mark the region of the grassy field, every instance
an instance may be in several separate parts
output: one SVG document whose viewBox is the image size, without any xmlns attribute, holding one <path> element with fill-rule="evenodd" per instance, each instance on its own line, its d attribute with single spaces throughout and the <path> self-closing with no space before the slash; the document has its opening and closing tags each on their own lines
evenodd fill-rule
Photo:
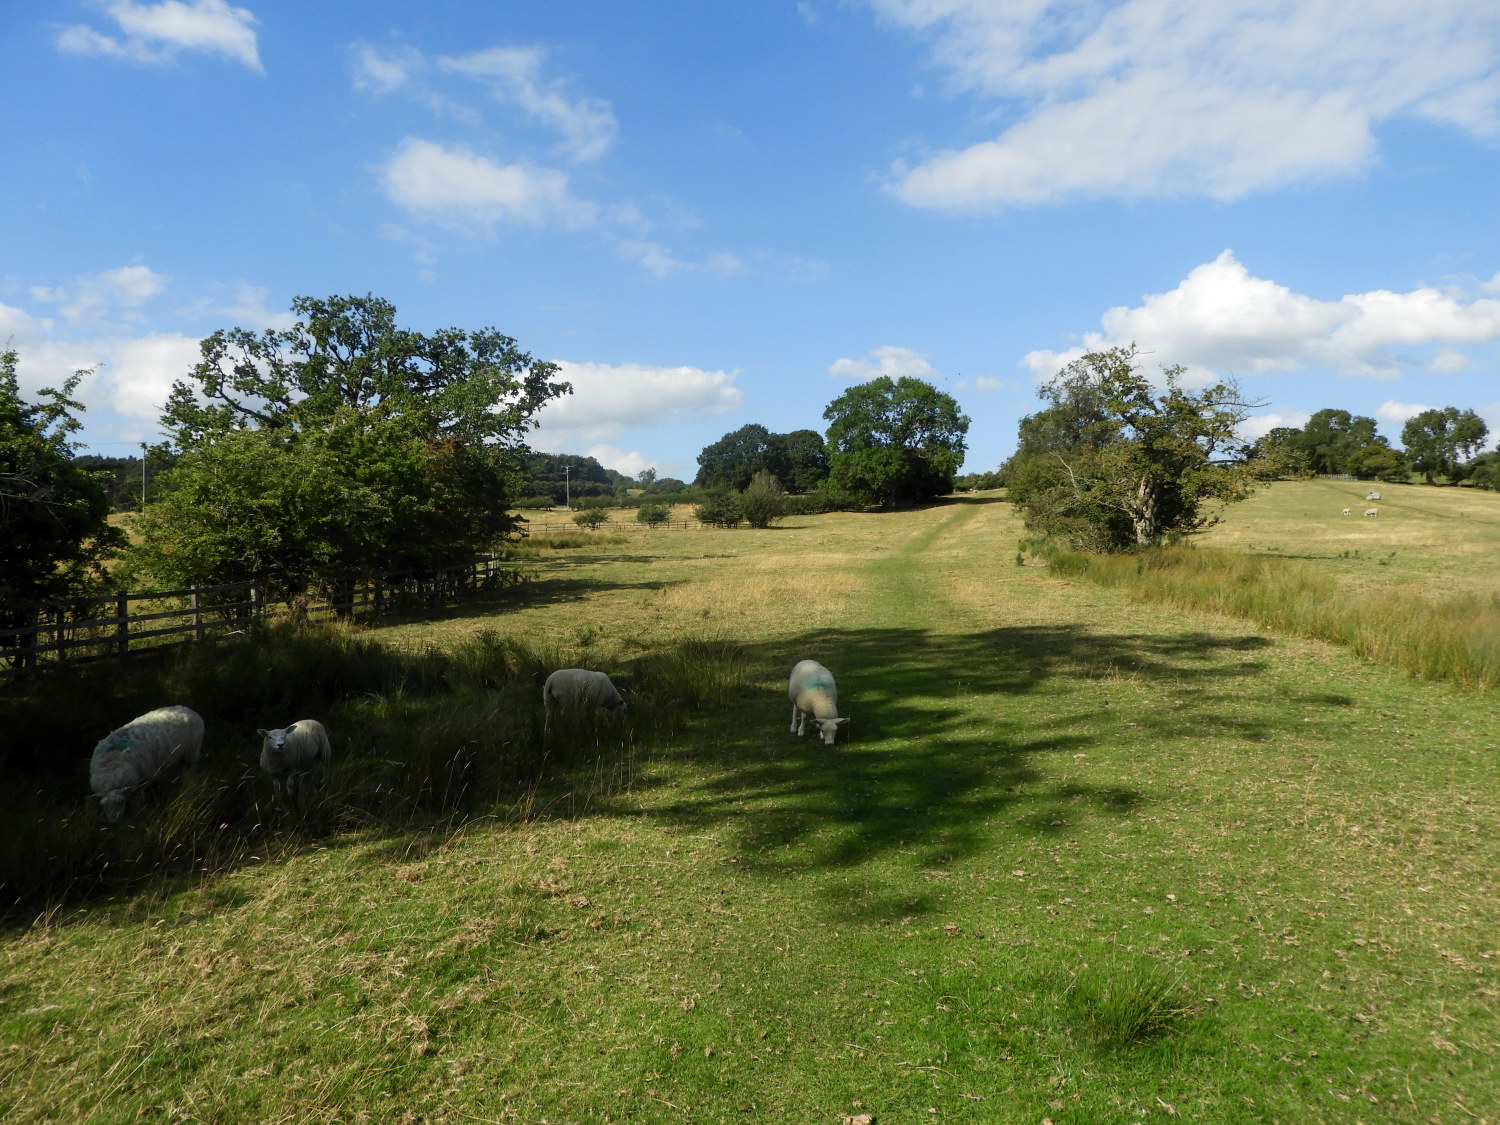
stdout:
<svg viewBox="0 0 1500 1125">
<path fill-rule="evenodd" d="M 766 530 L 632 532 L 536 555 L 537 581 L 489 608 L 383 629 L 377 635 L 405 652 L 462 645 L 490 630 L 613 675 L 663 708 L 663 660 L 695 679 L 712 666 L 713 689 L 676 724 L 635 708 L 629 753 L 491 814 L 404 830 L 356 826 L 331 836 L 270 832 L 259 855 L 172 891 L 121 896 L 57 911 L 0 938 L 0 1115 L 8 1122 L 1500 1122 L 1500 737 L 1494 694 L 1417 681 L 1340 648 L 1276 635 L 1239 620 L 1133 603 L 1124 593 L 1015 564 L 1021 533 L 1011 508 L 989 496 L 893 515 L 809 516 Z M 1393 487 L 1377 521 L 1336 515 L 1347 502 L 1316 484 L 1277 486 L 1213 534 L 1248 550 L 1314 556 L 1344 582 L 1472 582 L 1481 588 L 1491 497 Z M 835 670 L 848 741 L 826 748 L 787 733 L 786 671 L 810 654 Z M 1484 499 L 1489 509 L 1457 516 L 1440 505 Z"/>
</svg>

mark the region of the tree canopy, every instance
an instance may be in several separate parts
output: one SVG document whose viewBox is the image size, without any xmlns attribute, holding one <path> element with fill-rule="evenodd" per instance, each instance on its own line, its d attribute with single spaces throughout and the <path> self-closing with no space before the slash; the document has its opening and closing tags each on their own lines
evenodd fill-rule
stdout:
<svg viewBox="0 0 1500 1125">
<path fill-rule="evenodd" d="M 725 435 L 702 450 L 698 457 L 699 470 L 695 482 L 698 487 L 744 491 L 757 473 L 768 473 L 776 477 L 791 492 L 807 492 L 817 488 L 828 478 L 829 462 L 823 439 L 815 430 L 805 429 L 785 434 L 772 433 L 763 425 L 752 423 Z"/>
<path fill-rule="evenodd" d="M 922 380 L 905 376 L 897 380 L 884 376 L 848 389 L 825 408 L 824 417 L 829 423 L 827 440 L 830 451 L 830 487 L 861 504 L 878 504 L 889 507 L 926 500 L 950 491 L 965 454 L 969 418 L 961 413 L 955 399 Z"/>
<path fill-rule="evenodd" d="M 1139 368 L 1133 346 L 1086 355 L 1063 368 L 1039 394 L 1052 405 L 1021 422 L 1019 447 L 1009 466 L 1010 497 L 1024 511 L 1027 526 L 1092 550 L 1116 550 L 1154 543 L 1202 529 L 1218 521 L 1209 506 L 1246 499 L 1257 482 L 1275 476 L 1282 468 L 1264 447 L 1252 447 L 1237 437 L 1237 429 L 1255 403 L 1244 402 L 1232 380 L 1192 392 L 1182 388 L 1180 365 L 1163 369 L 1164 389 L 1158 392 Z"/>
<path fill-rule="evenodd" d="M 294 593 L 316 577 L 342 571 L 432 566 L 467 561 L 511 529 L 513 519 L 505 512 L 518 484 L 523 437 L 543 403 L 569 389 L 553 380 L 555 365 L 534 360 L 498 331 L 446 329 L 427 335 L 397 327 L 391 303 L 368 297 L 297 298 L 291 307 L 303 318 L 287 331 L 230 329 L 209 335 L 190 379 L 175 384 L 162 421 L 181 459 L 162 479 L 162 496 L 141 521 L 140 567 L 166 582 L 221 582 L 261 576 Z"/>
<path fill-rule="evenodd" d="M 1423 473 L 1428 484 L 1434 484 L 1434 473 L 1451 478 L 1457 477 L 1459 464 L 1483 448 L 1488 434 L 1488 427 L 1472 409 L 1461 411 L 1452 406 L 1423 411 L 1407 421 L 1403 427 L 1402 438 L 1412 469 Z"/>
<path fill-rule="evenodd" d="M 108 524 L 109 500 L 101 481 L 73 457 L 71 435 L 81 427 L 76 415 L 83 407 L 71 397 L 87 372 L 78 372 L 65 381 L 61 389 L 43 388 L 34 403 L 21 397 L 16 369 L 18 360 L 16 351 L 0 352 L 0 606 L 51 598 L 76 591 L 92 579 L 102 576 L 101 562 L 125 541 L 122 533 Z"/>
</svg>

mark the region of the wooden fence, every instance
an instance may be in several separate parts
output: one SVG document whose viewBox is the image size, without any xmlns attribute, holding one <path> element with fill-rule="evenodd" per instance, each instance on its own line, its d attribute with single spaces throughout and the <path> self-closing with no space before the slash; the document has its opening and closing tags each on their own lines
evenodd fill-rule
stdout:
<svg viewBox="0 0 1500 1125">
<path fill-rule="evenodd" d="M 0 629 L 0 679 L 20 676 L 59 664 L 128 656 L 177 644 L 236 634 L 273 614 L 315 620 L 368 618 L 394 612 L 431 611 L 480 592 L 517 584 L 523 579 L 519 568 L 496 557 L 486 557 L 462 567 L 386 572 L 376 575 L 339 575 L 321 580 L 316 592 L 294 598 L 288 603 L 271 604 L 260 581 L 251 581 L 142 594 L 116 593 L 4 608 L 11 625 Z"/>
</svg>

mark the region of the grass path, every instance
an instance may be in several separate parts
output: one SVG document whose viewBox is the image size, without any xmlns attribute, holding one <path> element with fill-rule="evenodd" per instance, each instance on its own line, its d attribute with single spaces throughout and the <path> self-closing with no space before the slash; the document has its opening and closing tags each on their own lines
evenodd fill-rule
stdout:
<svg viewBox="0 0 1500 1125">
<path fill-rule="evenodd" d="M 672 743 L 647 747 L 629 783 L 601 800 L 554 794 L 528 818 L 479 822 L 455 833 L 337 839 L 276 864 L 242 870 L 161 903 L 109 904 L 0 946 L 0 1113 L 7 1121 L 130 1120 L 629 1122 L 826 1121 L 872 1112 L 878 1122 L 1468 1122 L 1500 1119 L 1496 869 L 1500 869 L 1494 701 L 1363 663 L 1330 646 L 1273 637 L 1237 621 L 1134 606 L 1122 595 L 1013 563 L 1019 529 L 1005 504 L 968 502 L 891 516 L 821 516 L 772 532 L 685 532 L 550 560 L 520 611 L 391 632 L 409 642 L 487 625 L 554 639 L 567 659 L 623 667 L 641 650 L 705 634 L 737 651 L 745 687 L 699 713 Z M 811 654 L 836 671 L 850 738 L 831 750 L 787 734 L 786 669 Z M 1159 1033 L 1134 1035 L 1136 1016 L 1161 1023 Z"/>
</svg>

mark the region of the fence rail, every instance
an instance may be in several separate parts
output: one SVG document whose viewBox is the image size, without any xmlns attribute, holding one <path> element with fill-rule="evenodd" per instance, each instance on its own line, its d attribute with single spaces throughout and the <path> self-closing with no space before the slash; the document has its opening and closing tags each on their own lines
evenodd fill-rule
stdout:
<svg viewBox="0 0 1500 1125">
<path fill-rule="evenodd" d="M 26 675 L 53 666 L 160 651 L 165 647 L 238 633 L 276 611 L 308 620 L 353 619 L 390 613 L 441 608 L 483 591 L 503 588 L 523 581 L 519 568 L 495 555 L 458 567 L 383 572 L 375 575 L 337 575 L 322 579 L 315 593 L 294 598 L 282 609 L 273 609 L 262 582 L 251 581 L 149 593 L 114 593 L 3 608 L 3 616 L 12 623 L 0 629 L 0 680 Z"/>
</svg>

